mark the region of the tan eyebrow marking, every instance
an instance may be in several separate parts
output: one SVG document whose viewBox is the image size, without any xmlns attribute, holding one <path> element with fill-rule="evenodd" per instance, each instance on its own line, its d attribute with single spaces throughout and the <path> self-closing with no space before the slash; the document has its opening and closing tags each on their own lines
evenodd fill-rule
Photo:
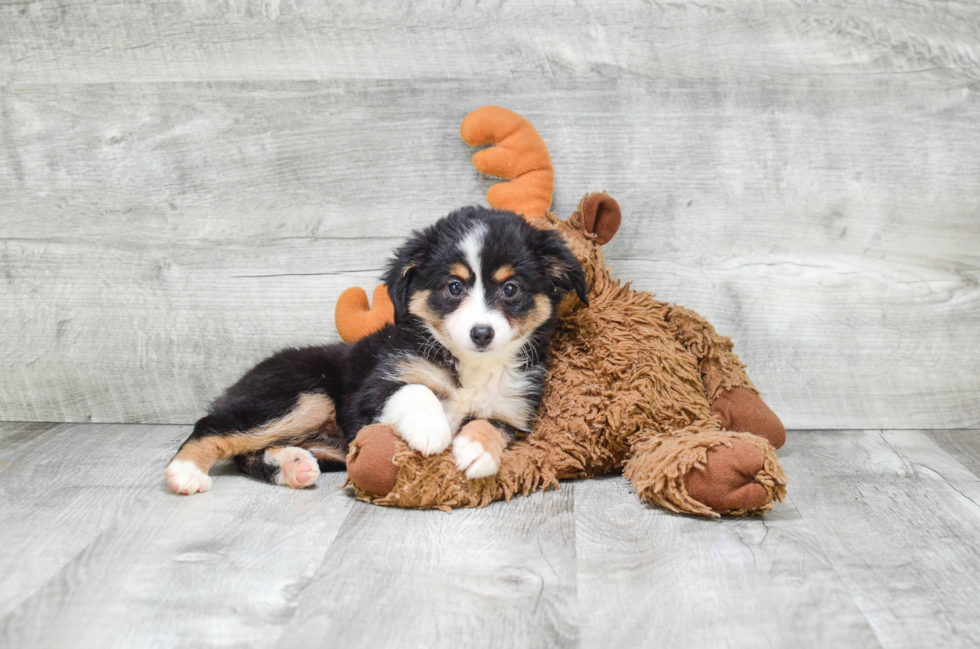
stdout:
<svg viewBox="0 0 980 649">
<path fill-rule="evenodd" d="M 515 272 L 512 266 L 508 264 L 505 264 L 497 269 L 493 275 L 495 280 L 500 283 L 504 282 L 512 277 L 515 273 Z"/>
<path fill-rule="evenodd" d="M 451 269 L 451 273 L 456 276 L 465 281 L 468 281 L 470 278 L 470 272 L 466 265 L 461 263 L 455 263 Z"/>
</svg>

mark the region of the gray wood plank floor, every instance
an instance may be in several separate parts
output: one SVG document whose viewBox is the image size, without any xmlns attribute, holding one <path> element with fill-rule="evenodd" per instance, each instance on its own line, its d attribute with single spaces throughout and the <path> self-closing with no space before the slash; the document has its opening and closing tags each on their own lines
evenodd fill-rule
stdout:
<svg viewBox="0 0 980 649">
<path fill-rule="evenodd" d="M 187 427 L 87 424 L 0 424 L 0 647 L 350 646 L 355 647 L 647 646 L 966 647 L 980 644 L 980 563 L 980 430 L 792 431 L 781 456 L 790 481 L 789 499 L 765 518 L 706 520 L 675 515 L 639 504 L 620 476 L 564 484 L 560 490 L 486 508 L 452 513 L 391 510 L 358 503 L 341 485 L 343 473 L 325 474 L 313 490 L 295 491 L 254 482 L 227 465 L 218 467 L 212 492 L 186 499 L 167 493 L 162 469 Z"/>
</svg>

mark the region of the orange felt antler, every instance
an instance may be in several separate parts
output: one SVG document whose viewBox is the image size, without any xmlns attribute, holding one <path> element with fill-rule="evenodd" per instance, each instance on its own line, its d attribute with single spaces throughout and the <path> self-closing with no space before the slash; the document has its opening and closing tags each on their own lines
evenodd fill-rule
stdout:
<svg viewBox="0 0 980 649">
<path fill-rule="evenodd" d="M 352 287 L 345 290 L 338 299 L 335 310 L 335 321 L 337 329 L 342 339 L 348 343 L 353 343 L 379 330 L 388 324 L 394 322 L 394 309 L 387 292 L 386 286 L 382 284 L 375 288 L 373 294 L 373 309 L 369 305 L 366 292 L 361 287 Z"/>
<path fill-rule="evenodd" d="M 523 215 L 529 220 L 543 218 L 551 206 L 553 194 L 554 174 L 551 158 L 544 140 L 529 121 L 513 111 L 497 106 L 484 106 L 473 111 L 464 118 L 460 128 L 461 138 L 471 146 L 490 144 L 495 146 L 476 152 L 472 158 L 473 165 L 483 174 L 505 179 L 510 182 L 493 185 L 486 194 L 488 202 L 493 208 L 512 211 Z"/>
</svg>

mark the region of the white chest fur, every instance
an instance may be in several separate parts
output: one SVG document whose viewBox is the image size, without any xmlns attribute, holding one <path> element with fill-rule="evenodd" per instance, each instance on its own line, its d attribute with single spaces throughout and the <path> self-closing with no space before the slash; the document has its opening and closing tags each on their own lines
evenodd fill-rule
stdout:
<svg viewBox="0 0 980 649">
<path fill-rule="evenodd" d="M 467 418 L 495 419 L 520 429 L 527 429 L 534 414 L 528 395 L 533 386 L 534 375 L 529 371 L 522 371 L 515 362 L 505 362 L 490 360 L 486 362 L 461 364 L 458 373 L 459 385 L 442 402 L 451 427 L 455 432 Z"/>
</svg>

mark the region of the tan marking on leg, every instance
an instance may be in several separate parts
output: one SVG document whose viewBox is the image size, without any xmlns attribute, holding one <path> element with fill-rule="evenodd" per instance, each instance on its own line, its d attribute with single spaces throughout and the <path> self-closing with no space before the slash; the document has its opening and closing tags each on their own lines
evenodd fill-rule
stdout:
<svg viewBox="0 0 980 649">
<path fill-rule="evenodd" d="M 296 445 L 299 447 L 307 450 L 318 460 L 329 462 L 345 463 L 347 454 L 342 448 L 329 445 L 319 441 L 305 441 Z"/>
<path fill-rule="evenodd" d="M 332 400 L 325 395 L 308 393 L 300 395 L 297 405 L 290 413 L 263 426 L 245 432 L 222 435 L 213 435 L 190 440 L 180 449 L 174 459 L 193 462 L 201 471 L 207 473 L 212 465 L 218 460 L 245 453 L 264 449 L 277 444 L 281 445 L 299 442 L 328 425 L 335 418 L 336 412 Z"/>
<path fill-rule="evenodd" d="M 511 278 L 515 273 L 514 268 L 508 264 L 504 264 L 495 271 L 493 275 L 495 280 L 499 283 L 502 283 Z"/>
<path fill-rule="evenodd" d="M 499 460 L 509 443 L 507 435 L 487 420 L 483 419 L 468 422 L 460 431 L 459 435 L 466 435 L 473 441 L 479 442 L 483 447 L 485 451 L 490 453 L 495 459 Z"/>
<path fill-rule="evenodd" d="M 422 358 L 410 357 L 399 361 L 396 365 L 395 380 L 409 384 L 418 384 L 427 387 L 440 398 L 448 398 L 457 388 L 456 383 L 451 374 L 448 370 Z"/>
<path fill-rule="evenodd" d="M 455 263 L 451 269 L 451 273 L 456 276 L 465 281 L 468 281 L 470 278 L 470 272 L 468 268 L 465 264 L 459 263 Z"/>
<path fill-rule="evenodd" d="M 453 442 L 453 456 L 456 461 L 457 469 L 464 472 L 467 479 L 478 479 L 488 477 L 497 473 L 500 465 L 502 454 L 509 440 L 505 434 L 486 420 L 474 420 L 463 427 Z"/>
</svg>

